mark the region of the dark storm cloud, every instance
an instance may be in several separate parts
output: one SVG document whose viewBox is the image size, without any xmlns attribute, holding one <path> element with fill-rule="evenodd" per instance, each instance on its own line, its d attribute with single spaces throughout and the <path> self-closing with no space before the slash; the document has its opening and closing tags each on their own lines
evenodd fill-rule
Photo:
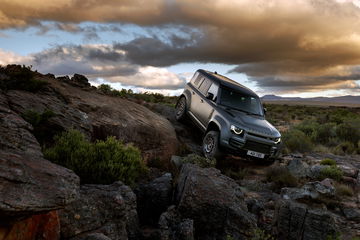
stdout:
<svg viewBox="0 0 360 240">
<path fill-rule="evenodd" d="M 231 71 L 248 74 L 250 80 L 255 81 L 260 86 L 275 86 L 279 88 L 291 86 L 300 86 L 305 90 L 311 90 L 316 86 L 325 89 L 336 89 L 340 86 L 357 87 L 353 79 L 349 78 L 360 63 L 360 10 L 355 1 L 321 0 L 199 0 L 149 0 L 145 2 L 140 0 L 94 0 L 90 1 L 74 0 L 60 0 L 54 1 L 30 0 L 25 2 L 18 0 L 3 0 L 0 6 L 0 28 L 19 27 L 25 28 L 30 25 L 39 25 L 43 20 L 56 22 L 55 28 L 70 32 L 88 31 L 94 39 L 99 29 L 81 29 L 77 24 L 85 21 L 104 23 L 133 23 L 147 28 L 157 26 L 159 30 L 148 36 L 140 36 L 127 43 L 116 43 L 110 47 L 114 53 L 100 51 L 83 55 L 93 60 L 104 59 L 108 61 L 125 60 L 134 65 L 162 67 L 185 62 L 209 62 L 239 65 Z M 198 29 L 191 34 L 186 34 L 186 30 L 179 34 L 166 32 L 169 25 L 181 26 L 191 29 Z M 116 51 L 125 51 L 123 56 Z"/>
</svg>

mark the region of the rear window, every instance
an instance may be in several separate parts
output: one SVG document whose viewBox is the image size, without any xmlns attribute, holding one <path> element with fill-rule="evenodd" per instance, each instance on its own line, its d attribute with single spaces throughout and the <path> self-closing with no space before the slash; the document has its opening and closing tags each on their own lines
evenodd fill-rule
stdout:
<svg viewBox="0 0 360 240">
<path fill-rule="evenodd" d="M 204 95 L 206 95 L 207 91 L 208 91 L 210 86 L 212 82 L 209 79 L 205 78 L 203 82 L 201 84 L 199 88 L 199 91 Z"/>
</svg>

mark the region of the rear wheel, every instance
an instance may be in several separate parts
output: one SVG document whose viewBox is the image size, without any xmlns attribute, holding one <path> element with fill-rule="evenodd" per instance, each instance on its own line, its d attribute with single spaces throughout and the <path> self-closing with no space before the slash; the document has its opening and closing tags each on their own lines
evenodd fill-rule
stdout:
<svg viewBox="0 0 360 240">
<path fill-rule="evenodd" d="M 181 121 L 185 119 L 187 110 L 186 105 L 186 101 L 185 97 L 181 97 L 178 102 L 176 106 L 176 113 L 175 118 L 179 121 Z"/>
<path fill-rule="evenodd" d="M 221 151 L 219 147 L 219 132 L 217 131 L 208 131 L 203 140 L 203 148 L 202 146 L 204 156 L 207 158 L 214 158 L 218 160 L 219 159 L 223 157 L 224 155 Z"/>
</svg>

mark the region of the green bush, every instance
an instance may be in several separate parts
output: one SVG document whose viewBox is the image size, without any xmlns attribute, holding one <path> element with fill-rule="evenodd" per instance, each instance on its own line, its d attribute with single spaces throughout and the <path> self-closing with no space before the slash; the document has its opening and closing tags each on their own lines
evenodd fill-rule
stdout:
<svg viewBox="0 0 360 240">
<path fill-rule="evenodd" d="M 322 180 L 326 178 L 330 178 L 336 180 L 336 181 L 340 181 L 342 179 L 343 173 L 341 169 L 336 166 L 329 166 L 325 168 L 323 168 L 320 172 L 320 177 L 318 177 Z"/>
<path fill-rule="evenodd" d="M 298 179 L 292 175 L 286 167 L 282 166 L 275 166 L 267 169 L 265 174 L 267 182 L 272 182 L 274 183 L 276 188 L 280 189 L 284 187 L 296 187 L 298 184 Z"/>
<path fill-rule="evenodd" d="M 33 92 L 36 92 L 43 89 L 44 87 L 48 85 L 48 82 L 44 80 L 36 79 L 35 76 L 35 72 L 31 71 L 31 67 L 22 66 L 18 65 L 8 65 L 5 67 L 0 67 L 0 73 L 3 73 L 10 78 L 4 81 L 1 81 L 0 85 L 1 89 L 5 90 L 9 90 L 13 89 L 22 90 Z"/>
<path fill-rule="evenodd" d="M 291 129 L 283 134 L 283 141 L 285 145 L 285 147 L 289 149 L 290 151 L 307 152 L 311 151 L 313 149 L 313 145 L 309 137 L 303 132 L 297 129 Z"/>
<path fill-rule="evenodd" d="M 333 153 L 338 155 L 351 154 L 355 153 L 356 151 L 356 149 L 353 143 L 346 141 L 348 142 L 343 142 L 339 144 L 334 148 Z"/>
<path fill-rule="evenodd" d="M 258 228 L 257 228 L 253 230 L 253 235 L 251 239 L 252 240 L 274 240 L 275 238 L 269 234 L 265 232 L 266 231 Z"/>
<path fill-rule="evenodd" d="M 336 127 L 336 135 L 337 135 L 339 139 L 353 143 L 355 146 L 360 140 L 360 119 L 352 119 L 344 122 Z"/>
<path fill-rule="evenodd" d="M 324 158 L 326 159 L 321 160 L 320 164 L 323 165 L 336 166 L 337 164 L 335 160 L 328 158 Z"/>
<path fill-rule="evenodd" d="M 91 143 L 85 139 L 83 134 L 76 130 L 69 130 L 56 137 L 54 146 L 45 150 L 44 155 L 45 157 L 53 162 L 73 170 L 78 176 L 79 174 L 82 183 L 91 183 L 108 184 L 119 180 L 130 185 L 134 183 L 142 173 L 146 172 L 146 168 L 142 160 L 140 151 L 136 148 L 130 145 L 125 145 L 113 137 L 109 137 L 104 141 L 96 141 L 95 143 Z"/>
<path fill-rule="evenodd" d="M 106 84 L 102 84 L 97 87 L 99 91 L 100 91 L 105 94 L 109 95 L 111 94 L 113 89 L 112 89 L 110 85 Z"/>
<path fill-rule="evenodd" d="M 190 163 L 195 164 L 203 168 L 215 167 L 216 165 L 216 161 L 214 158 L 212 159 L 205 158 L 196 154 L 190 154 L 186 156 L 182 159 L 183 164 L 184 163 Z"/>
</svg>

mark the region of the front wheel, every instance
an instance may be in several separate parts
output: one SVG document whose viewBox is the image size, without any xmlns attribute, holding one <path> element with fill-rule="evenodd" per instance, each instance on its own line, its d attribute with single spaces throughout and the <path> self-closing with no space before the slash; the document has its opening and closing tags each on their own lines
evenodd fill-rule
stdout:
<svg viewBox="0 0 360 240">
<path fill-rule="evenodd" d="M 181 121 L 185 119 L 187 110 L 186 105 L 186 101 L 185 97 L 181 97 L 178 102 L 176 106 L 175 113 L 176 111 L 176 115 L 175 116 L 176 120 Z"/>
<path fill-rule="evenodd" d="M 207 158 L 214 158 L 218 160 L 219 159 L 224 156 L 219 147 L 219 132 L 217 131 L 208 131 L 203 140 L 203 148 L 202 146 L 204 156 Z"/>
</svg>

